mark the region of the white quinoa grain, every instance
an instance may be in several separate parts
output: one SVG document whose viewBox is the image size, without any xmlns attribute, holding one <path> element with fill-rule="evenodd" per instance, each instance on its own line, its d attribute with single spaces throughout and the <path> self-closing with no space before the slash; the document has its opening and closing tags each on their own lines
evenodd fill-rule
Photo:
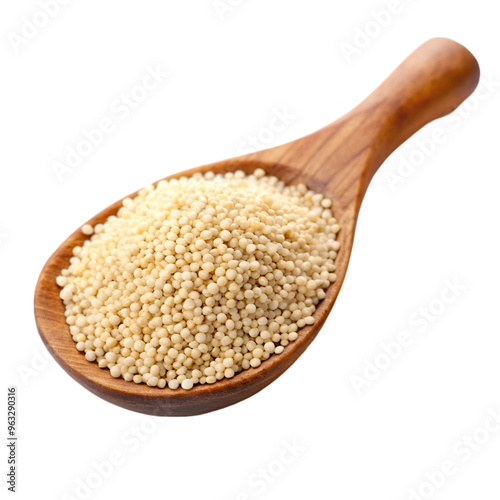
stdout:
<svg viewBox="0 0 500 500">
<path fill-rule="evenodd" d="M 86 224 L 82 226 L 82 230 L 83 234 L 88 235 L 92 235 L 94 231 L 94 229 L 90 224 Z"/>
<path fill-rule="evenodd" d="M 271 356 L 281 354 L 288 343 L 298 339 L 298 329 L 314 323 L 314 312 L 327 287 L 336 280 L 335 258 L 340 247 L 337 237 L 340 227 L 331 210 L 331 201 L 301 185 L 289 186 L 258 169 L 250 176 L 240 172 L 221 174 L 207 173 L 165 181 L 143 188 L 134 199 L 125 199 L 117 214 L 102 224 L 81 226 L 82 232 L 91 237 L 75 249 L 69 265 L 56 280 L 66 311 L 66 319 L 77 349 L 83 352 L 87 360 L 109 369 L 112 377 L 160 388 L 191 390 L 195 384 L 213 384 L 225 378 L 231 378 L 241 371 L 257 367 Z"/>
</svg>

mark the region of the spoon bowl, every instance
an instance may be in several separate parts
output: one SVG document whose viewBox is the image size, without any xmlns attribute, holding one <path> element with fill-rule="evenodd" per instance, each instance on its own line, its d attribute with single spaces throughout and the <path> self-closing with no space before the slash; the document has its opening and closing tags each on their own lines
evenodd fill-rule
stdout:
<svg viewBox="0 0 500 500">
<path fill-rule="evenodd" d="M 336 259 L 337 279 L 326 291 L 326 297 L 316 307 L 314 324 L 300 329 L 296 340 L 289 343 L 281 354 L 271 356 L 257 368 L 250 368 L 213 384 L 196 385 L 190 390 L 151 387 L 113 378 L 108 370 L 86 360 L 84 355 L 77 350 L 68 328 L 56 278 L 69 263 L 73 248 L 83 244 L 88 237 L 79 228 L 62 243 L 45 264 L 35 290 L 35 319 L 40 336 L 52 355 L 68 374 L 93 393 L 114 404 L 137 412 L 155 415 L 183 416 L 201 414 L 229 406 L 258 392 L 278 377 L 298 359 L 319 332 L 335 302 L 345 276 L 352 247 L 355 227 L 362 199 L 372 177 L 384 160 L 402 143 L 425 124 L 452 111 L 472 93 L 479 80 L 479 66 L 471 53 L 457 42 L 443 38 L 435 38 L 426 42 L 415 51 L 366 99 L 354 109 L 333 123 L 307 136 L 284 145 L 188 170 L 165 178 L 169 179 L 211 171 L 217 173 L 239 170 L 250 173 L 259 167 L 288 184 L 302 183 L 332 200 L 332 210 L 341 228 L 337 236 L 341 245 Z M 121 199 L 87 221 L 92 225 L 105 222 L 109 216 L 115 215 L 123 203 Z"/>
</svg>

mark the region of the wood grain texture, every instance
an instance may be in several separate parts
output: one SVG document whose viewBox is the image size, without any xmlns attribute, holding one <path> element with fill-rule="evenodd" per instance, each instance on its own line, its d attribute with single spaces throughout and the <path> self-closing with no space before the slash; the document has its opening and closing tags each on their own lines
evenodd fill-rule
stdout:
<svg viewBox="0 0 500 500">
<path fill-rule="evenodd" d="M 305 350 L 319 332 L 336 299 L 345 276 L 352 246 L 356 221 L 363 196 L 373 175 L 383 161 L 403 142 L 425 124 L 452 111 L 474 90 L 479 79 L 479 67 L 474 57 L 462 46 L 448 39 L 439 38 L 428 41 L 407 58 L 365 101 L 332 124 L 303 138 L 278 147 L 192 169 L 166 178 L 176 178 L 206 171 L 225 172 L 241 169 L 248 173 L 258 167 L 288 183 L 302 182 L 333 200 L 333 211 L 342 229 L 338 235 L 341 247 L 336 261 L 338 280 L 328 288 L 326 296 L 315 312 L 315 323 L 300 330 L 298 338 L 287 346 L 282 354 L 272 356 L 258 367 L 249 369 L 211 385 L 198 385 L 188 391 L 155 388 L 111 377 L 108 369 L 100 369 L 96 363 L 90 363 L 76 348 L 65 321 L 64 309 L 55 280 L 62 269 L 68 266 L 73 247 L 82 244 L 87 237 L 78 228 L 50 257 L 40 274 L 35 293 L 35 314 L 38 330 L 44 343 L 57 361 L 73 378 L 95 394 L 119 406 L 145 414 L 180 416 L 195 415 L 219 409 L 242 400 L 258 392 L 282 374 Z M 87 222 L 93 225 L 103 221 L 117 212 L 122 203 L 120 199 Z"/>
</svg>

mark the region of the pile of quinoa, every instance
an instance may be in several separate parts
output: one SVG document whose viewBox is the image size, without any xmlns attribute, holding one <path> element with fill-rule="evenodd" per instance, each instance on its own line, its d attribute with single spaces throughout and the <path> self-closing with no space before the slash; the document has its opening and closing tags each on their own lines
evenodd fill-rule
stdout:
<svg viewBox="0 0 500 500">
<path fill-rule="evenodd" d="M 272 355 L 279 355 L 289 343 L 297 339 L 299 329 L 314 322 L 313 314 L 327 287 L 336 280 L 335 261 L 340 245 L 336 238 L 340 228 L 331 211 L 331 201 L 302 184 L 287 185 L 258 168 L 251 176 L 240 171 L 216 175 L 211 172 L 175 179 L 144 187 L 134 199 L 126 198 L 117 214 L 102 224 L 82 226 L 82 231 L 90 238 L 74 249 L 70 264 L 57 279 L 69 329 L 78 350 L 85 354 L 86 359 L 110 370 L 111 376 L 156 387 L 187 390 L 198 384 L 212 384 L 245 370 L 257 367 Z"/>
</svg>

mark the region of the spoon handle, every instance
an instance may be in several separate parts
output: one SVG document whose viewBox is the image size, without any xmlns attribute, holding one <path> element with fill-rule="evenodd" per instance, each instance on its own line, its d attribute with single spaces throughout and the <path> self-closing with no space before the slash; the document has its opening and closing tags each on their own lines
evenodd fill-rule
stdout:
<svg viewBox="0 0 500 500">
<path fill-rule="evenodd" d="M 395 149 L 426 124 L 449 113 L 458 107 L 475 89 L 479 80 L 479 66 L 473 55 L 463 46 L 449 39 L 443 38 L 434 38 L 424 43 L 405 59 L 382 84 L 348 115 L 354 117 L 360 114 L 365 118 L 366 133 L 359 137 L 366 147 L 371 147 L 373 153 L 363 173 L 364 193 L 371 178 L 381 164 Z"/>
<path fill-rule="evenodd" d="M 293 142 L 253 154 L 254 159 L 288 166 L 295 172 L 288 177 L 286 171 L 282 177 L 287 181 L 301 175 L 314 188 L 333 193 L 339 205 L 344 208 L 350 207 L 356 215 L 369 183 L 377 169 L 392 152 L 413 134 L 430 121 L 446 115 L 460 105 L 473 91 L 479 81 L 479 66 L 473 55 L 463 46 L 447 38 L 435 38 L 427 41 L 406 58 L 379 87 L 351 111 L 326 127 Z"/>
</svg>

